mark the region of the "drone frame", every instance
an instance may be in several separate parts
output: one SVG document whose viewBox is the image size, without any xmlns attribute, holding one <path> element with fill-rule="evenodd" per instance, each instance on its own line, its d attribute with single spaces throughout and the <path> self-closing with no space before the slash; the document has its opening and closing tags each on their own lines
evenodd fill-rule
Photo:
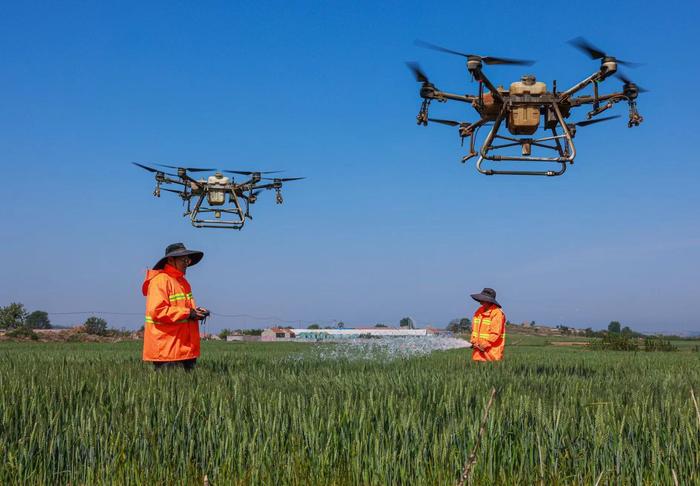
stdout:
<svg viewBox="0 0 700 486">
<path fill-rule="evenodd" d="M 218 187 L 214 187 L 206 181 L 198 181 L 187 174 L 187 168 L 177 168 L 177 175 L 164 172 L 138 163 L 133 164 L 155 173 L 156 186 L 153 193 L 155 197 L 160 197 L 161 191 L 164 190 L 178 194 L 186 205 L 185 217 L 189 216 L 192 226 L 199 228 L 224 228 L 241 230 L 244 226 L 247 218 L 253 220 L 249 212 L 251 204 L 257 200 L 257 194 L 262 190 L 275 190 L 276 204 L 282 204 L 283 200 L 281 192 L 282 182 L 301 178 L 281 179 L 274 178 L 272 183 L 257 184 L 263 179 L 260 172 L 247 172 L 227 171 L 225 172 L 241 173 L 250 175 L 250 179 L 241 183 L 236 183 L 233 179 L 229 182 Z M 218 192 L 217 196 L 223 201 L 213 206 L 209 199 L 214 192 Z M 164 184 L 175 184 L 183 186 L 181 191 L 160 187 Z M 207 219 L 202 215 L 214 213 L 217 219 Z M 222 214 L 235 215 L 232 219 L 221 219 Z M 223 207 L 226 203 L 226 197 L 233 207 Z M 239 197 L 245 201 L 245 207 L 241 205 Z"/>
<path fill-rule="evenodd" d="M 458 123 L 461 138 L 470 137 L 470 152 L 461 159 L 463 163 L 477 155 L 476 169 L 484 175 L 511 175 L 560 176 L 567 170 L 567 164 L 573 164 L 576 154 L 573 139 L 576 133 L 576 124 L 564 122 L 571 109 L 590 103 L 593 108 L 587 115 L 588 120 L 611 108 L 616 103 L 625 100 L 629 103 L 629 127 L 638 126 L 643 119 L 636 110 L 636 99 L 640 90 L 636 85 L 620 76 L 625 82 L 623 91 L 600 96 L 598 92 L 598 84 L 617 72 L 617 62 L 614 57 L 602 55 L 600 69 L 565 91 L 557 94 L 555 80 L 551 91 L 541 95 L 509 94 L 504 97 L 483 72 L 481 56 L 466 55 L 442 48 L 438 49 L 467 57 L 467 69 L 479 85 L 479 95 L 461 95 L 438 90 L 419 69 L 417 65 L 409 65 L 416 75 L 417 80 L 423 83 L 420 92 L 423 101 L 417 119 L 418 124 L 428 126 L 428 109 L 431 101 L 445 102 L 449 100 L 470 103 L 482 117 L 474 123 Z M 500 135 L 499 130 L 504 119 L 514 107 L 537 107 L 541 116 L 545 114 L 544 130 L 551 130 L 552 135 L 538 138 Z M 482 167 L 484 161 L 501 162 L 508 161 L 558 163 L 558 170 L 500 170 Z M 474 149 L 476 131 L 488 122 L 494 122 L 478 153 Z M 484 109 L 484 86 L 488 89 L 494 101 L 501 105 L 496 115 Z M 532 156 L 531 151 L 532 146 L 557 151 L 557 157 Z M 493 152 L 516 146 L 521 146 L 522 155 L 498 155 Z M 576 97 L 572 96 L 592 83 L 595 95 Z M 507 143 L 493 145 L 495 140 L 503 140 Z M 561 127 L 562 134 L 557 132 L 557 126 Z M 436 121 L 446 123 L 445 119 Z"/>
</svg>

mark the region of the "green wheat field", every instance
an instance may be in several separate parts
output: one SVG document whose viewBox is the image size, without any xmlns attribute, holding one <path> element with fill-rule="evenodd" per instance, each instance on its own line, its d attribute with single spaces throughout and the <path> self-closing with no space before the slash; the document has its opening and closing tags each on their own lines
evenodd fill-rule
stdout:
<svg viewBox="0 0 700 486">
<path fill-rule="evenodd" d="M 515 346 L 507 349 L 506 361 L 496 364 L 470 363 L 467 350 L 444 351 L 407 359 L 333 357 L 332 344 L 205 342 L 197 370 L 189 374 L 179 370 L 156 372 L 140 361 L 140 342 L 111 344 L 67 343 L 0 343 L 0 484 L 146 484 L 150 485 L 203 484 L 205 474 L 212 485 L 244 484 L 277 485 L 454 485 L 473 446 L 491 389 L 497 390 L 471 478 L 472 484 L 621 485 L 633 484 L 673 485 L 675 476 L 681 485 L 700 484 L 700 417 L 691 397 L 691 388 L 700 400 L 700 354 L 689 347 L 672 353 L 590 351 L 579 347 Z"/>
</svg>

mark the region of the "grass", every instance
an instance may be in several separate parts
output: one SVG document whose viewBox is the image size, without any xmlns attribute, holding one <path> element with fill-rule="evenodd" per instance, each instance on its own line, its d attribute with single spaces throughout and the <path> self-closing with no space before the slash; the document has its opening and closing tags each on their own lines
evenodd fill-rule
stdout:
<svg viewBox="0 0 700 486">
<path fill-rule="evenodd" d="M 492 386 L 498 390 L 473 472 L 474 484 L 594 484 L 602 473 L 601 484 L 673 484 L 673 470 L 682 484 L 700 484 L 700 423 L 690 397 L 691 386 L 700 398 L 700 353 L 688 351 L 672 353 L 597 352 L 579 348 L 515 346 L 507 350 L 507 360 L 498 364 L 471 364 L 464 350 L 434 353 L 426 357 L 388 361 L 320 361 L 305 343 L 225 343 L 207 342 L 197 370 L 189 374 L 179 371 L 156 373 L 140 361 L 139 343 L 96 344 L 78 343 L 0 343 L 0 458 L 0 484 L 199 484 L 206 473 L 213 484 L 454 484 L 477 436 L 479 422 Z"/>
</svg>

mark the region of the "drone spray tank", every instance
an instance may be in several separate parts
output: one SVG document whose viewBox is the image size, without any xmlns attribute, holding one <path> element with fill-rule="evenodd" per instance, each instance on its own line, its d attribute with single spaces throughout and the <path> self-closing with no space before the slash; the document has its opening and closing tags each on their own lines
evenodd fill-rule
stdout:
<svg viewBox="0 0 700 486">
<path fill-rule="evenodd" d="M 209 186 L 209 190 L 207 193 L 207 200 L 210 206 L 220 206 L 226 203 L 226 196 L 227 186 L 229 183 L 229 177 L 225 176 L 221 172 L 217 172 L 212 176 L 208 176 L 207 182 Z M 221 211 L 215 211 L 215 218 L 221 218 Z"/>
<path fill-rule="evenodd" d="M 510 132 L 515 135 L 532 135 L 538 130 L 540 116 L 539 101 L 540 96 L 546 93 L 546 86 L 544 82 L 538 82 L 534 75 L 523 75 L 520 81 L 511 83 L 509 92 L 511 96 L 519 96 L 531 98 L 534 104 L 530 105 L 521 105 L 513 108 L 510 112 L 507 121 L 507 127 Z"/>
</svg>

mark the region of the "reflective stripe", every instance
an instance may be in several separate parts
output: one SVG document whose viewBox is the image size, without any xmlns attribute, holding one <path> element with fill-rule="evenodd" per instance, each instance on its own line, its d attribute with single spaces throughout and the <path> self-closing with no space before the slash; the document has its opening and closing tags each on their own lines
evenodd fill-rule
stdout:
<svg viewBox="0 0 700 486">
<path fill-rule="evenodd" d="M 193 294 L 191 292 L 186 294 L 184 293 L 178 293 L 170 295 L 169 296 L 169 300 L 172 302 L 184 300 L 193 298 Z"/>
<path fill-rule="evenodd" d="M 163 324 L 165 323 L 160 323 L 153 320 L 154 319 L 146 315 L 145 319 L 145 323 L 156 324 Z M 175 321 L 175 323 L 185 323 L 190 322 L 189 319 L 185 319 L 181 320 Z"/>
</svg>

